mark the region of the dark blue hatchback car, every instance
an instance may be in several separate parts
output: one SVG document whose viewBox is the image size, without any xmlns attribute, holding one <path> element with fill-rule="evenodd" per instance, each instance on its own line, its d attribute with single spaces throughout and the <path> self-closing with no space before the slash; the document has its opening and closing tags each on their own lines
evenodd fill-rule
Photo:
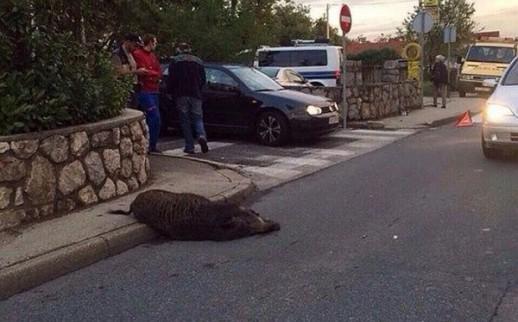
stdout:
<svg viewBox="0 0 518 322">
<path fill-rule="evenodd" d="M 208 132 L 226 132 L 254 134 L 261 144 L 272 146 L 280 146 L 291 138 L 305 138 L 314 137 L 331 132 L 339 127 L 339 116 L 337 104 L 329 99 L 300 92 L 286 89 L 261 72 L 253 68 L 243 66 L 207 64 L 205 65 L 207 84 L 203 91 L 204 98 L 203 102 L 204 122 Z M 165 81 L 162 81 L 160 104 L 163 125 L 167 128 L 179 128 L 179 118 L 173 102 L 165 93 Z M 165 66 L 163 78 L 167 78 L 167 67 Z"/>
</svg>

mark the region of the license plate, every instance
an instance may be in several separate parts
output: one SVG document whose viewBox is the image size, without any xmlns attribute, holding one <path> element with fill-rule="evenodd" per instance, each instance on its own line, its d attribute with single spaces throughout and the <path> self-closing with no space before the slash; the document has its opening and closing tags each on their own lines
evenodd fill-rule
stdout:
<svg viewBox="0 0 518 322">
<path fill-rule="evenodd" d="M 491 90 L 491 88 L 483 87 L 475 87 L 475 91 L 490 92 Z"/>
<path fill-rule="evenodd" d="M 339 122 L 339 117 L 337 116 L 332 116 L 334 117 L 330 117 L 329 120 L 329 124 L 335 124 Z"/>
</svg>

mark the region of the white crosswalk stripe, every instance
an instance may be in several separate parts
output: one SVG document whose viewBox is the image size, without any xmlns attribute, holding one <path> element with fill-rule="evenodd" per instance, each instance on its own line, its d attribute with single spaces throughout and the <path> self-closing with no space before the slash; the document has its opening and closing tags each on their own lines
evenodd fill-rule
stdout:
<svg viewBox="0 0 518 322">
<path fill-rule="evenodd" d="M 246 142 L 229 142 L 209 141 L 210 154 L 196 154 L 193 156 L 225 163 L 238 168 L 251 176 L 258 187 L 263 190 L 277 185 L 320 170 L 382 147 L 417 132 L 410 130 L 385 131 L 379 130 L 342 130 L 323 138 L 321 143 L 316 143 L 315 147 L 299 145 L 276 148 L 260 146 Z M 185 155 L 182 148 L 177 147 L 183 145 L 183 141 L 179 139 L 176 143 L 177 148 L 165 150 L 164 155 L 178 156 Z M 328 146 L 333 143 L 328 149 L 321 146 Z"/>
</svg>

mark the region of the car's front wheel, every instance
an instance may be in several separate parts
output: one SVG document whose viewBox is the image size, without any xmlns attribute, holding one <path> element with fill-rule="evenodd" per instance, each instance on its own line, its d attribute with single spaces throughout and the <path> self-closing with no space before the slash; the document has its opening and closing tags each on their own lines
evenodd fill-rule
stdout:
<svg viewBox="0 0 518 322">
<path fill-rule="evenodd" d="M 483 153 L 486 159 L 494 159 L 498 158 L 500 154 L 498 150 L 496 149 L 487 147 L 486 143 L 483 137 L 482 138 L 481 142 L 482 148 Z"/>
<path fill-rule="evenodd" d="M 289 137 L 289 127 L 288 122 L 284 115 L 278 112 L 273 111 L 269 111 L 260 114 L 256 122 L 256 126 L 255 130 L 256 136 L 259 142 L 264 145 L 273 146 L 279 146 L 285 143 Z"/>
</svg>

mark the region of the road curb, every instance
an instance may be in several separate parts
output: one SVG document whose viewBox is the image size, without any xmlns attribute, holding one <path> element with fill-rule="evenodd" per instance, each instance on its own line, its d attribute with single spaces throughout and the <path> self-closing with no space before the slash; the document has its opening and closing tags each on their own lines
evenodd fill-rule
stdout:
<svg viewBox="0 0 518 322">
<path fill-rule="evenodd" d="M 155 238 L 158 234 L 148 227 L 142 224 L 134 223 L 114 230 L 50 252 L 13 265 L 0 270 L 0 300 L 3 300 L 15 294 L 29 289 L 61 276 L 92 264 L 96 262 L 124 251 Z"/>
<path fill-rule="evenodd" d="M 64 247 L 12 265 L 0 270 L 0 300 L 6 299 L 18 293 L 25 291 L 54 279 L 135 247 L 143 243 L 149 242 L 159 236 L 156 232 L 147 226 L 139 223 L 133 223 Z M 241 201 L 257 190 L 255 184 L 249 179 L 238 174 L 240 178 L 234 173 L 234 169 L 216 170 L 231 181 L 235 178 L 238 182 L 236 186 L 213 197 L 212 200 L 223 200 L 234 203 Z"/>
</svg>

